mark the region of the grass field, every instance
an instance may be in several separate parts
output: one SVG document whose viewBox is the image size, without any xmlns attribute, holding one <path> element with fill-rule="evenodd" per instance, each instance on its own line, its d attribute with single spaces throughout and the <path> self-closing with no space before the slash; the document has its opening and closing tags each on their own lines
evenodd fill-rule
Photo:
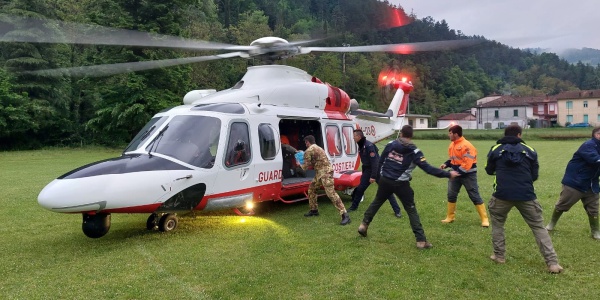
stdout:
<svg viewBox="0 0 600 300">
<path fill-rule="evenodd" d="M 417 169 L 412 184 L 416 194 L 416 201 L 426 233 L 435 248 L 425 251 L 418 251 L 407 218 L 396 219 L 389 205 L 384 205 L 370 227 L 368 238 L 360 238 L 356 231 L 365 210 L 372 199 L 377 186 L 372 185 L 358 211 L 351 213 L 352 223 L 345 227 L 338 225 L 339 217 L 327 198 L 319 199 L 321 217 L 306 218 L 301 215 L 308 210 L 307 201 L 289 205 L 277 202 L 261 203 L 254 217 L 239 217 L 228 211 L 209 214 L 197 213 L 181 217 L 178 230 L 167 234 L 145 230 L 146 215 L 113 215 L 111 231 L 101 239 L 88 239 L 81 231 L 81 216 L 48 212 L 37 205 L 37 195 L 44 186 L 59 175 L 86 163 L 119 155 L 119 150 L 96 148 L 10 152 L 0 152 L 0 202 L 2 214 L 0 225 L 0 299 L 11 299 L 304 299 L 590 299 L 599 293 L 600 263 L 600 242 L 591 239 L 586 215 L 580 203 L 564 214 L 552 236 L 564 273 L 557 275 L 548 274 L 531 232 L 516 210 L 512 211 L 507 223 L 507 264 L 497 265 L 488 259 L 491 252 L 490 229 L 481 228 L 479 218 L 463 189 L 460 194 L 456 222 L 446 225 L 440 223 L 446 212 L 446 180 L 429 176 Z M 564 141 L 533 140 L 529 144 L 538 150 L 541 168 L 536 190 L 547 221 L 560 191 L 560 182 L 567 162 L 581 143 L 580 139 Z M 437 166 L 446 159 L 447 140 L 415 140 L 432 165 Z M 486 201 L 490 197 L 493 178 L 482 171 L 479 175 L 480 192 Z M 484 166 L 484 158 L 494 141 L 473 141 L 480 152 L 480 166 Z"/>
</svg>

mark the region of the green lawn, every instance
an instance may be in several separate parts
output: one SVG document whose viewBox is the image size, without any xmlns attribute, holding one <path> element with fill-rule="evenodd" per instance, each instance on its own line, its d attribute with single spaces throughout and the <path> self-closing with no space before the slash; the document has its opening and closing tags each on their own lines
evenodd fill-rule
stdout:
<svg viewBox="0 0 600 300">
<path fill-rule="evenodd" d="M 81 216 L 48 212 L 37 205 L 37 195 L 44 186 L 58 176 L 74 168 L 90 162 L 119 155 L 120 150 L 89 148 L 12 152 L 0 152 L 0 203 L 3 214 L 0 229 L 0 299 L 162 299 L 366 299 L 590 299 L 599 293 L 598 279 L 600 275 L 600 242 L 590 239 L 586 214 L 579 204 L 563 215 L 552 237 L 564 274 L 549 275 L 530 231 L 516 210 L 512 211 L 507 224 L 507 264 L 498 266 L 488 259 L 491 252 L 490 229 L 481 228 L 478 214 L 463 190 L 460 195 L 456 222 L 446 225 L 440 223 L 446 212 L 446 180 L 429 176 L 419 169 L 415 171 L 412 183 L 416 193 L 416 201 L 426 233 L 435 248 L 425 251 L 418 251 L 407 218 L 396 219 L 389 205 L 384 205 L 370 227 L 368 238 L 361 238 L 356 231 L 365 209 L 372 199 L 377 186 L 372 185 L 358 211 L 351 213 L 352 223 L 344 227 L 339 225 L 339 216 L 327 198 L 319 199 L 321 216 L 307 219 L 301 215 L 308 210 L 307 201 L 290 205 L 277 202 L 261 203 L 254 217 L 240 217 L 228 211 L 209 214 L 197 213 L 181 217 L 178 230 L 167 234 L 145 230 L 146 215 L 113 215 L 111 231 L 101 239 L 86 238 L 81 231 Z M 547 220 L 560 191 L 560 182 L 567 162 L 583 140 L 547 141 L 535 139 L 529 143 L 539 151 L 541 170 L 536 190 Z M 446 158 L 447 140 L 415 140 L 431 164 L 438 167 Z M 481 171 L 479 175 L 480 192 L 486 201 L 491 194 L 492 177 L 484 173 L 485 156 L 493 140 L 473 141 L 479 152 Z"/>
</svg>

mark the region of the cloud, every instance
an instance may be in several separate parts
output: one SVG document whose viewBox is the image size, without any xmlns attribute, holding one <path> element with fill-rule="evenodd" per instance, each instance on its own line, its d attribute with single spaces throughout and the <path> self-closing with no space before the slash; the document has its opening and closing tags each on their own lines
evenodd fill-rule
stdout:
<svg viewBox="0 0 600 300">
<path fill-rule="evenodd" d="M 600 49 L 600 35 L 596 30 L 599 22 L 596 17 L 599 6 L 596 1 L 588 0 L 572 0 L 568 1 L 546 0 L 506 0 L 502 1 L 494 0 L 391 0 L 390 3 L 402 6 L 408 14 L 413 13 L 420 19 L 430 16 L 437 21 L 446 20 L 450 28 L 461 32 L 466 35 L 478 35 L 517 48 L 540 48 L 558 50 L 569 48 L 580 48 L 584 47 Z"/>
</svg>

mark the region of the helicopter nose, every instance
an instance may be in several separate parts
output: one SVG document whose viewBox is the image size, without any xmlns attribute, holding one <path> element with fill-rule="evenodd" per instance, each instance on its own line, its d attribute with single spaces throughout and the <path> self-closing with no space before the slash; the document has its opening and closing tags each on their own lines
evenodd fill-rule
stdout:
<svg viewBox="0 0 600 300">
<path fill-rule="evenodd" d="M 75 212 L 92 211 L 101 209 L 105 206 L 106 202 L 95 199 L 90 201 L 86 199 L 95 198 L 98 196 L 102 197 L 102 192 L 97 188 L 93 188 L 91 184 L 77 180 L 72 180 L 56 179 L 45 187 L 38 196 L 38 204 L 44 208 L 54 212 L 59 212 L 68 213 Z"/>
<path fill-rule="evenodd" d="M 50 210 L 50 211 L 54 211 L 53 207 L 56 207 L 56 202 L 52 187 L 54 184 L 56 180 L 54 180 L 43 189 L 38 196 L 38 204 L 44 208 Z"/>
</svg>

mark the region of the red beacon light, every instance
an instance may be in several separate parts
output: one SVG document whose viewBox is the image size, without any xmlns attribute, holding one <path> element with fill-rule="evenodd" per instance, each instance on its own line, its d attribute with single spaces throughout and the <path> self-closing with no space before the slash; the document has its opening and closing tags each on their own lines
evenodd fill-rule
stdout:
<svg viewBox="0 0 600 300">
<path fill-rule="evenodd" d="M 397 81 L 395 81 L 392 83 L 395 89 L 402 89 L 406 94 L 410 93 L 413 89 L 414 88 L 411 81 L 409 81 L 407 77 L 402 77 L 401 80 Z"/>
</svg>

